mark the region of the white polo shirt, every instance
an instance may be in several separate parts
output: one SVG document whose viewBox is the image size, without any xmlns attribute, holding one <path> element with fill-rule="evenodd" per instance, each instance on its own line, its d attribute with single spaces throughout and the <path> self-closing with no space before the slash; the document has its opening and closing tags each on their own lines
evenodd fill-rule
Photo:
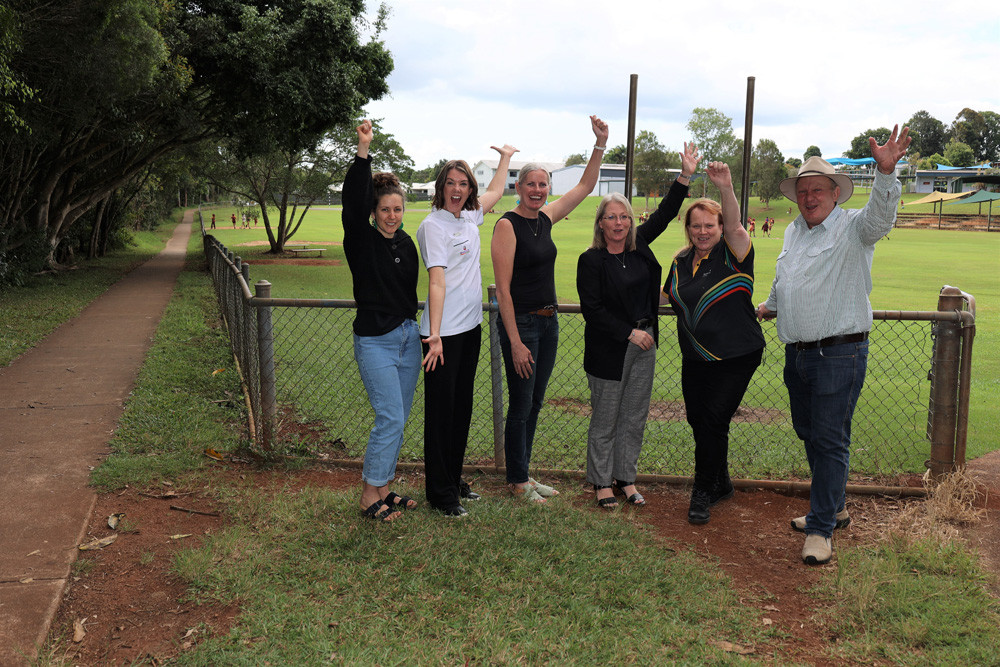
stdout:
<svg viewBox="0 0 1000 667">
<path fill-rule="evenodd" d="M 445 293 L 440 334 L 444 336 L 460 334 L 473 329 L 482 322 L 482 283 L 480 261 L 480 240 L 479 227 L 485 222 L 482 209 L 461 211 L 461 217 L 457 218 L 446 210 L 434 209 L 421 223 L 416 233 L 422 259 L 426 268 L 443 267 L 445 276 Z M 426 307 L 421 315 L 420 330 L 422 336 L 430 336 L 430 314 Z"/>
</svg>

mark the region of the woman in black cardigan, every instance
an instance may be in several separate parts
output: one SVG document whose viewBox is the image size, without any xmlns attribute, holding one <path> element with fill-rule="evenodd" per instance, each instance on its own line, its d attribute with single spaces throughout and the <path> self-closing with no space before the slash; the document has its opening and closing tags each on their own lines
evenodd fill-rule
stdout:
<svg viewBox="0 0 1000 667">
<path fill-rule="evenodd" d="M 356 129 L 359 138 L 357 154 L 345 178 L 343 194 L 344 251 L 352 274 L 357 313 L 353 324 L 355 357 L 375 415 L 375 422 L 368 441 L 362 472 L 363 486 L 360 505 L 365 516 L 378 521 L 392 521 L 399 517 L 401 510 L 416 508 L 417 501 L 389 490 L 402 444 L 404 428 L 410 412 L 421 363 L 421 344 L 416 320 L 418 267 L 417 250 L 412 240 L 402 228 L 405 195 L 396 176 L 390 173 L 372 174 L 369 147 L 374 137 L 372 124 L 365 119 Z"/>
<path fill-rule="evenodd" d="M 650 401 L 658 330 L 657 314 L 659 303 L 662 270 L 649 246 L 677 215 L 687 194 L 689 180 L 698 164 L 696 146 L 685 144 L 681 173 L 658 208 L 643 225 L 635 227 L 629 200 L 617 193 L 605 196 L 597 210 L 592 246 L 579 257 L 577 284 L 585 326 L 584 366 L 591 392 L 592 415 L 588 435 L 587 480 L 594 485 L 599 506 L 606 509 L 615 508 L 614 488 L 621 490 L 629 504 L 642 505 L 646 502 L 635 487 L 638 460 Z"/>
</svg>

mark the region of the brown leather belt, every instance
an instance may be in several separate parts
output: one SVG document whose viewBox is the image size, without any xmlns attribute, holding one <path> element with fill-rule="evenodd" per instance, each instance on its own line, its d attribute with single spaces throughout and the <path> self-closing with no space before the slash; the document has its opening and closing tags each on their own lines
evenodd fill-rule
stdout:
<svg viewBox="0 0 1000 667">
<path fill-rule="evenodd" d="M 529 314 L 538 315 L 548 317 L 555 315 L 557 311 L 557 305 L 550 305 L 539 309 L 527 312 Z"/>
<path fill-rule="evenodd" d="M 813 349 L 842 344 L 861 342 L 868 339 L 869 334 L 867 331 L 858 333 L 835 336 L 822 339 L 818 341 L 806 342 L 798 342 L 794 343 L 797 350 Z"/>
</svg>

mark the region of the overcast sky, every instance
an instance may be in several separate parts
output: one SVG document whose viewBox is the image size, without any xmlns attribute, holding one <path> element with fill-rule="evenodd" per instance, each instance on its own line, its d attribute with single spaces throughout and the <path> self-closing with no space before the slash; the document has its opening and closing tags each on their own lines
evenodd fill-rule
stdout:
<svg viewBox="0 0 1000 667">
<path fill-rule="evenodd" d="M 384 39 L 395 60 L 389 95 L 366 109 L 393 134 L 420 168 L 444 158 L 482 159 L 496 156 L 489 145 L 510 143 L 522 150 L 514 159 L 556 161 L 594 145 L 587 116 L 595 113 L 610 123 L 610 145 L 626 143 L 630 74 L 638 74 L 637 131 L 651 130 L 668 149 L 679 150 L 690 136 L 685 127 L 695 107 L 714 107 L 732 118 L 735 135 L 743 138 L 748 76 L 755 77 L 753 144 L 763 137 L 775 141 L 785 157 L 799 157 L 814 143 L 827 158 L 841 155 L 854 136 L 868 129 L 902 123 L 921 108 L 948 125 L 963 107 L 1000 112 L 997 65 L 1000 60 L 1000 2 L 949 5 L 936 0 L 833 2 L 717 0 L 713 2 L 669 2 L 662 0 L 388 0 L 392 10 Z"/>
</svg>

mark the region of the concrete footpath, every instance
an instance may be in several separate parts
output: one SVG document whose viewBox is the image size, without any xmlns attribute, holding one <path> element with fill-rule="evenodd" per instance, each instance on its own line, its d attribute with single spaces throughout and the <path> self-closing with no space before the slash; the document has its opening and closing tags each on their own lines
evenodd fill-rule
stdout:
<svg viewBox="0 0 1000 667">
<path fill-rule="evenodd" d="M 130 273 L 89 305 L 76 319 L 70 320 L 0 372 L 0 550 L 0 666 L 25 664 L 34 657 L 47 635 L 97 498 L 88 485 L 90 471 L 106 457 L 111 437 L 183 265 L 192 227 L 193 213 L 188 210 L 163 252 Z"/>
</svg>

